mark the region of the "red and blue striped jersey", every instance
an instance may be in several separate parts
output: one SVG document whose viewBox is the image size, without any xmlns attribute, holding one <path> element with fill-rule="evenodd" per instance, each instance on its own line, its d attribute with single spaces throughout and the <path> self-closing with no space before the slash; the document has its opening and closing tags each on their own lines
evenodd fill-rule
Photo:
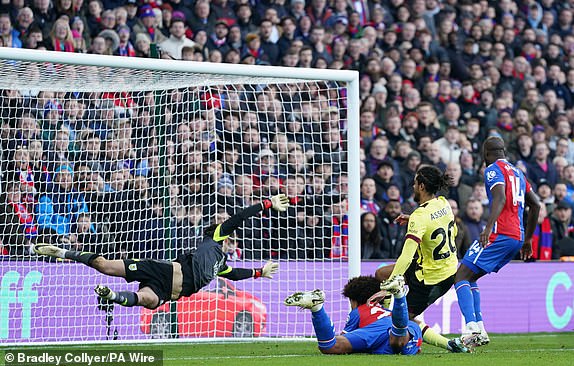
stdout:
<svg viewBox="0 0 574 366">
<path fill-rule="evenodd" d="M 391 312 L 389 310 L 385 309 L 379 305 L 370 306 L 366 304 L 363 304 L 353 309 L 349 314 L 344 329 L 341 333 L 347 333 L 359 328 L 362 328 L 367 326 L 382 318 L 391 316 Z"/>
<path fill-rule="evenodd" d="M 484 173 L 486 189 L 491 209 L 492 207 L 492 198 L 491 189 L 496 186 L 502 184 L 505 190 L 506 202 L 502 211 L 495 224 L 489 240 L 491 243 L 495 240 L 498 234 L 504 235 L 520 241 L 524 240 L 524 225 L 523 218 L 526 193 L 530 192 L 531 188 L 522 171 L 504 159 L 499 159 L 487 167 Z"/>
</svg>

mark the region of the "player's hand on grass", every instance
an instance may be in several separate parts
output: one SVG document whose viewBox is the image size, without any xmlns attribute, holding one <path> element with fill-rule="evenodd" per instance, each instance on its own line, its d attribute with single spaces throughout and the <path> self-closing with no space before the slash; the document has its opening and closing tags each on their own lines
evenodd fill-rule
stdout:
<svg viewBox="0 0 574 366">
<path fill-rule="evenodd" d="M 282 211 L 280 212 L 286 211 L 289 206 L 290 202 L 289 198 L 284 194 L 279 194 L 271 197 L 272 208 L 277 211 Z"/>
<path fill-rule="evenodd" d="M 406 225 L 408 223 L 410 216 L 411 215 L 405 214 L 400 214 L 396 219 L 395 217 L 394 223 L 398 224 L 402 226 Z"/>
<path fill-rule="evenodd" d="M 273 274 L 277 273 L 278 272 L 279 264 L 270 260 L 271 261 L 266 262 L 262 269 L 261 276 L 267 278 L 273 278 Z"/>
<path fill-rule="evenodd" d="M 526 260 L 531 258 L 532 254 L 532 241 L 530 238 L 529 240 L 525 240 L 522 247 L 520 251 L 520 255 L 522 260 Z"/>
</svg>

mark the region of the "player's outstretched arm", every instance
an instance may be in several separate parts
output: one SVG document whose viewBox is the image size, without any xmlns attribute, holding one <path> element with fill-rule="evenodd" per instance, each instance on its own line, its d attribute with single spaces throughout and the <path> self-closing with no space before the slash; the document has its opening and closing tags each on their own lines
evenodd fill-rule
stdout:
<svg viewBox="0 0 574 366">
<path fill-rule="evenodd" d="M 255 269 L 233 268 L 229 266 L 225 269 L 217 274 L 220 276 L 234 281 L 250 278 L 258 278 L 262 277 L 272 279 L 274 274 L 278 272 L 278 263 L 272 261 L 268 261 L 262 268 Z"/>
<path fill-rule="evenodd" d="M 481 233 L 479 239 L 480 243 L 482 247 L 487 247 L 489 238 L 493 230 L 494 226 L 504 207 L 506 203 L 505 187 L 501 183 L 492 187 L 491 190 L 492 199 L 491 201 L 492 205 L 490 215 L 487 221 L 487 223 L 484 229 Z"/>
<path fill-rule="evenodd" d="M 286 211 L 289 206 L 289 198 L 283 194 L 278 194 L 262 201 L 260 204 L 253 205 L 239 211 L 216 228 L 213 238 L 216 241 L 220 241 L 225 239 L 241 226 L 245 220 L 253 216 L 266 209 L 273 209 L 277 211 Z"/>
<path fill-rule="evenodd" d="M 526 204 L 529 209 L 527 221 L 525 231 L 524 242 L 523 246 L 521 250 L 521 259 L 525 260 L 530 258 L 532 254 L 532 237 L 537 224 L 541 204 L 538 196 L 532 191 L 527 192 L 525 198 Z"/>
</svg>

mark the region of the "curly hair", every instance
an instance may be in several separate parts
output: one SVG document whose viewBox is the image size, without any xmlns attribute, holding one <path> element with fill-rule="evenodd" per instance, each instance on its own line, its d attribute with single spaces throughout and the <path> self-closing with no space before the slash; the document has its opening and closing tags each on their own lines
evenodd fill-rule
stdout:
<svg viewBox="0 0 574 366">
<path fill-rule="evenodd" d="M 380 290 L 380 282 L 372 276 L 360 276 L 350 279 L 349 281 L 345 286 L 341 294 L 349 299 L 356 301 L 360 305 L 365 304 L 369 298 Z"/>
</svg>

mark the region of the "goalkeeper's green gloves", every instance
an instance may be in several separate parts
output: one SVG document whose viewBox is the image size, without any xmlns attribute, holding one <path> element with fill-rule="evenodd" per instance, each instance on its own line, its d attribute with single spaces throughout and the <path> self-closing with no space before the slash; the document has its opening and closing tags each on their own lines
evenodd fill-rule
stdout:
<svg viewBox="0 0 574 366">
<path fill-rule="evenodd" d="M 255 277 L 256 278 L 263 277 L 272 279 L 274 274 L 278 272 L 279 264 L 269 260 L 262 268 L 255 270 L 254 278 Z"/>
</svg>

